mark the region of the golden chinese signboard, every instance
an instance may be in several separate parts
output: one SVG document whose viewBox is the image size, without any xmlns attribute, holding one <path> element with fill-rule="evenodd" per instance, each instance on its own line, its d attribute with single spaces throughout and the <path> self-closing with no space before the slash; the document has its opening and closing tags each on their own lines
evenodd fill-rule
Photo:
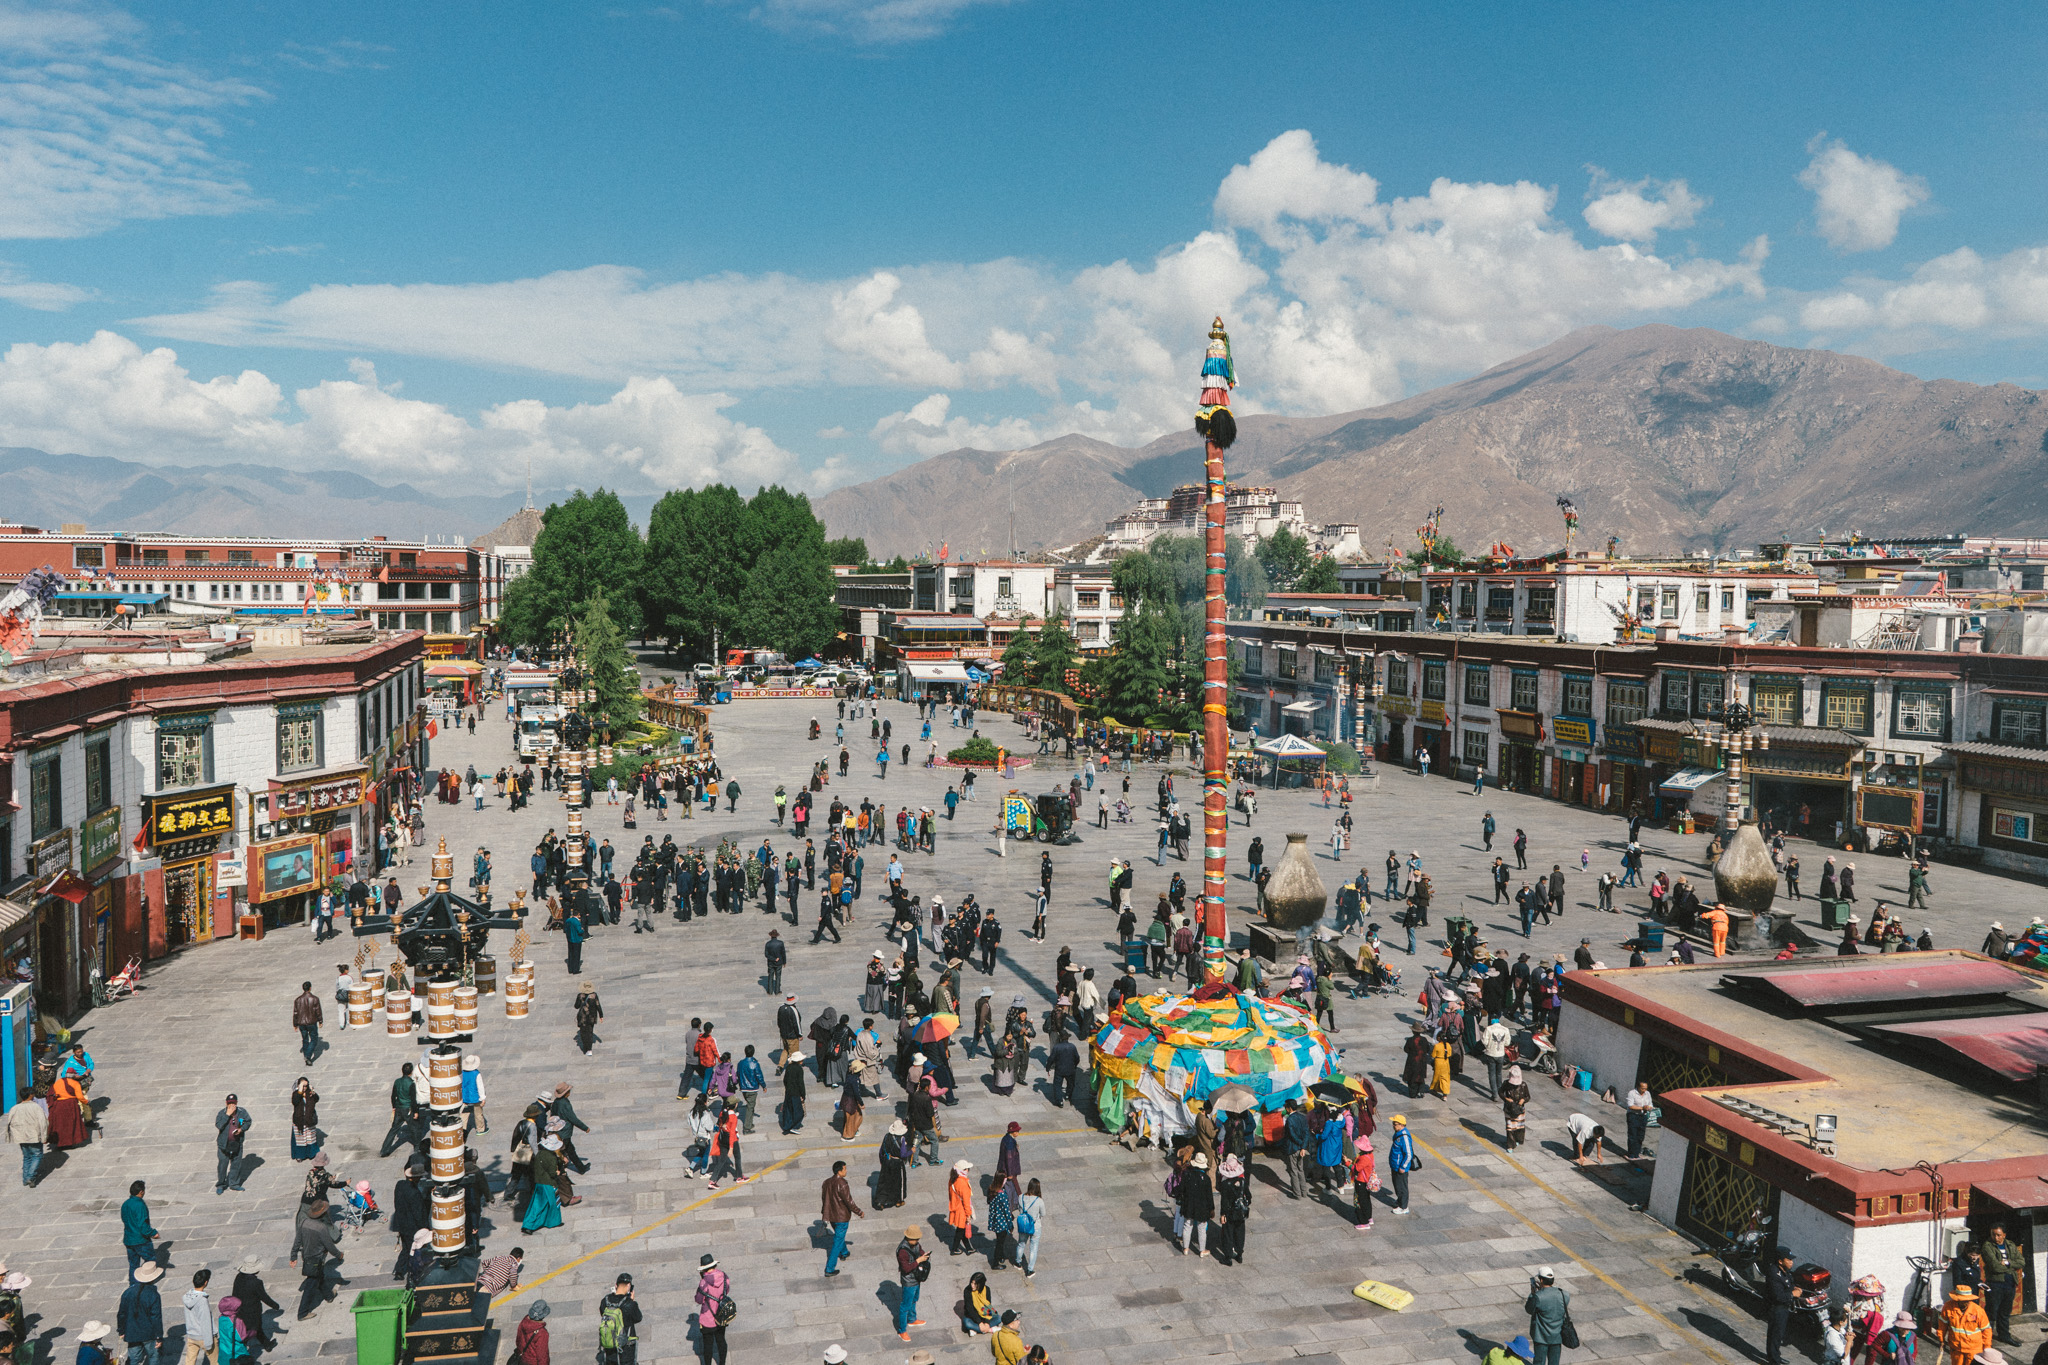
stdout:
<svg viewBox="0 0 2048 1365">
<path fill-rule="evenodd" d="M 234 828 L 234 787 L 230 784 L 192 791 L 144 798 L 145 824 L 151 844 L 156 845 L 176 840 L 229 833 Z"/>
</svg>

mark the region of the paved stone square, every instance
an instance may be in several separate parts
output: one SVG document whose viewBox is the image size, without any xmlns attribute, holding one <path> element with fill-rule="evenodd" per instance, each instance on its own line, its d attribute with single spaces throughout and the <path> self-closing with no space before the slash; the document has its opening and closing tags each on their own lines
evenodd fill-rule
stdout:
<svg viewBox="0 0 2048 1365">
<path fill-rule="evenodd" d="M 1338 1002 L 1345 1065 L 1380 1079 L 1383 1115 L 1409 1113 L 1427 1162 L 1413 1179 L 1415 1212 L 1356 1233 L 1345 1208 L 1287 1201 L 1272 1166 L 1257 1160 L 1248 1265 L 1231 1268 L 1177 1254 L 1157 1153 L 1128 1153 L 1036 1093 L 994 1096 L 978 1063 L 958 1064 L 962 1103 L 945 1114 L 949 1155 L 990 1168 L 1005 1123 L 1022 1121 L 1025 1175 L 1043 1180 L 1049 1212 L 1038 1276 L 994 1275 L 996 1309 L 1014 1308 L 1057 1365 L 1163 1361 L 1467 1362 L 1528 1325 L 1519 1308 L 1535 1266 L 1556 1266 L 1585 1344 L 1568 1359 L 1688 1362 L 1747 1360 L 1761 1343 L 1761 1323 L 1683 1276 L 1695 1249 L 1639 1213 L 1649 1173 L 1614 1164 L 1583 1172 L 1564 1160 L 1563 1122 L 1575 1098 L 1538 1082 L 1529 1144 L 1511 1157 L 1500 1147 L 1498 1107 L 1468 1080 L 1445 1102 L 1399 1096 L 1397 1048 L 1437 936 L 1413 960 L 1396 953 L 1410 994 Z M 912 1220 L 940 1250 L 915 1341 L 945 1361 L 987 1359 L 987 1344 L 961 1336 L 950 1310 L 971 1266 L 943 1255 L 944 1190 L 937 1171 L 915 1172 L 909 1205 L 856 1222 L 845 1273 L 826 1281 L 818 1186 L 842 1155 L 861 1201 L 898 1089 L 871 1105 L 860 1141 L 843 1145 L 826 1124 L 833 1100 L 813 1082 L 808 1129 L 782 1139 L 769 1118 L 743 1149 L 754 1182 L 711 1194 L 684 1174 L 685 1112 L 673 1095 L 688 1019 L 710 1017 L 728 1048 L 776 1046 L 759 947 L 776 918 L 756 908 L 636 937 L 624 925 L 594 934 L 584 964 L 607 1009 L 595 1057 L 577 1055 L 560 941 L 537 934 L 538 994 L 532 1018 L 508 1021 L 501 996 L 486 998 L 479 1037 L 493 1131 L 472 1141 L 501 1174 L 512 1124 L 527 1098 L 567 1078 L 591 1133 L 578 1146 L 595 1163 L 561 1229 L 523 1236 L 499 1203 L 487 1221 L 487 1255 L 524 1244 L 527 1288 L 495 1308 L 502 1345 L 535 1293 L 549 1300 L 556 1359 L 581 1362 L 595 1349 L 597 1301 L 621 1270 L 635 1274 L 643 1307 L 642 1361 L 695 1360 L 689 1315 L 698 1256 L 710 1250 L 732 1276 L 741 1312 L 728 1337 L 734 1362 L 810 1362 L 836 1340 L 862 1365 L 908 1355 L 891 1331 L 894 1242 Z M 145 1178 L 170 1271 L 161 1283 L 175 1346 L 179 1299 L 196 1267 L 212 1267 L 217 1298 L 243 1255 L 262 1255 L 271 1294 L 286 1305 L 277 1359 L 352 1355 L 351 1296 L 390 1283 L 395 1244 L 380 1231 L 349 1236 L 342 1296 L 301 1324 L 291 1320 L 299 1279 L 286 1260 L 303 1170 L 287 1155 L 289 1085 L 310 1074 L 338 1170 L 371 1181 L 387 1206 L 404 1157 L 378 1158 L 390 1081 L 423 1045 L 330 1026 L 318 1061 L 302 1067 L 288 1012 L 302 978 L 325 998 L 354 940 L 315 945 L 301 928 L 190 951 L 151 970 L 145 993 L 85 1017 L 78 1033 L 97 1059 L 105 1138 L 46 1165 L 43 1182 L 0 1209 L 5 1262 L 35 1279 L 26 1297 L 44 1360 L 70 1360 L 85 1319 L 112 1320 L 124 1277 L 118 1208 L 130 1179 Z M 1439 889 L 1433 922 L 1470 913 L 1513 954 L 1520 927 L 1492 901 L 1477 824 L 1490 808 L 1504 849 L 1518 826 L 1529 831 L 1531 873 L 1561 861 L 1573 879 L 1569 913 L 1534 934 L 1533 949 L 1567 955 L 1585 933 L 1617 967 L 1634 919 L 1597 914 L 1578 853 L 1611 868 L 1625 829 L 1617 820 L 1556 803 L 1390 770 L 1358 796 L 1356 846 L 1341 864 L 1328 858 L 1330 814 L 1307 792 L 1266 793 L 1255 826 L 1276 858 L 1288 829 L 1307 833 L 1333 891 L 1343 868 L 1379 867 L 1388 849 L 1420 849 Z M 1115 961 L 1104 879 L 1110 857 L 1137 858 L 1140 908 L 1165 888 L 1150 824 L 1081 829 L 1083 843 L 1058 851 L 1048 942 L 1026 938 L 1037 848 L 995 857 L 991 779 L 978 800 L 940 828 L 937 856 L 907 856 L 913 892 L 973 893 L 1008 926 L 993 983 L 999 1003 L 1018 993 L 1043 1009 L 1059 945 L 1102 970 Z M 771 793 L 828 751 L 804 738 L 811 715 L 832 726 L 829 704 L 775 699 L 717 709 L 717 752 L 745 790 L 737 812 L 642 824 L 630 836 L 600 795 L 590 828 L 624 850 L 649 831 L 688 843 L 732 833 L 749 849 L 774 831 Z M 427 878 L 426 854 L 445 835 L 462 873 L 478 843 L 494 849 L 500 898 L 525 881 L 525 859 L 546 826 L 567 829 L 563 807 L 539 792 L 526 812 L 429 805 L 428 845 L 399 876 L 409 891 Z M 871 856 L 861 920 L 840 945 L 808 945 L 813 897 L 804 897 L 785 982 L 805 1011 L 855 1006 L 868 953 L 885 942 L 873 892 L 886 856 Z M 2039 887 L 1991 875 L 1938 867 L 1928 923 L 1942 946 L 1975 946 L 1991 918 L 2022 922 L 2043 908 Z M 951 773 L 859 762 L 823 795 L 937 806 Z M 254 1112 L 245 1192 L 213 1193 L 213 1114 L 230 1089 Z M 434 742 L 434 763 L 494 768 L 510 759 L 509 727 L 499 716 Z M 1645 830 L 1646 866 L 1699 871 L 1704 842 Z M 1860 858 L 1864 896 L 1904 900 L 1903 865 Z M 1367 1276 L 1413 1289 L 1415 1305 L 1391 1314 L 1349 1294 Z M 1241 817 L 1232 825 L 1232 897 L 1247 900 Z M 1042 791 L 1072 771 L 1063 764 L 1021 774 L 1017 786 Z M 917 737 L 910 707 L 886 702 L 898 746 Z M 1150 800 L 1158 769 L 1141 764 L 1131 777 L 1134 806 Z M 1024 748 L 1011 721 L 990 716 L 983 727 Z M 1192 806 L 1199 781 L 1181 767 L 1179 793 Z M 965 736 L 938 722 L 942 750 Z"/>
</svg>

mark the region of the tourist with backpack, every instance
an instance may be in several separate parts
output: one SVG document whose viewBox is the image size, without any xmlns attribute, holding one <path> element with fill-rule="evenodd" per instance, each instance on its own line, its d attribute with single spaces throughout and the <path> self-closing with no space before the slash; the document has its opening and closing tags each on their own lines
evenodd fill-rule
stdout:
<svg viewBox="0 0 2048 1365">
<path fill-rule="evenodd" d="M 629 1273 L 617 1276 L 614 1291 L 600 1299 L 598 1357 L 600 1365 L 636 1365 L 637 1351 L 637 1327 L 642 1318 L 642 1310 L 635 1300 L 633 1280 Z"/>
<path fill-rule="evenodd" d="M 700 1259 L 700 1277 L 695 1296 L 699 1331 L 698 1350 L 701 1365 L 726 1365 L 726 1329 L 736 1317 L 737 1309 L 730 1292 L 730 1282 L 713 1255 L 706 1253 Z"/>
</svg>

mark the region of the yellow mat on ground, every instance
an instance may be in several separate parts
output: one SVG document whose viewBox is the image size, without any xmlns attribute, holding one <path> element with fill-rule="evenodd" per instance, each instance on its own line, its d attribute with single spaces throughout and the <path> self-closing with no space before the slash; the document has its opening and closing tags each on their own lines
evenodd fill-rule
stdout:
<svg viewBox="0 0 2048 1365">
<path fill-rule="evenodd" d="M 1369 1279 L 1355 1286 L 1352 1292 L 1354 1296 L 1394 1311 L 1402 1310 L 1414 1302 L 1414 1293 L 1386 1283 Z"/>
</svg>

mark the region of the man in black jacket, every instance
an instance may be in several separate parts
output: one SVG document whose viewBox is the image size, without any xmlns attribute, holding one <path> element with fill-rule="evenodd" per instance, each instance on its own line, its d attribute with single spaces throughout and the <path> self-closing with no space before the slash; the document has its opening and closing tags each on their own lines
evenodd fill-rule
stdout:
<svg viewBox="0 0 2048 1365">
<path fill-rule="evenodd" d="M 796 1006 L 797 999 L 796 995 L 788 995 L 777 1011 L 777 1021 L 778 1035 L 782 1041 L 781 1066 L 787 1068 L 802 1036 L 800 1016 Z"/>
<path fill-rule="evenodd" d="M 780 992 L 782 972 L 787 962 L 786 944 L 779 938 L 779 931 L 771 929 L 764 947 L 764 956 L 766 967 L 766 990 L 770 995 Z"/>
<path fill-rule="evenodd" d="M 1781 1247 L 1774 1254 L 1772 1263 L 1766 1270 L 1766 1297 L 1768 1320 L 1766 1350 L 1766 1365 L 1783 1365 L 1782 1349 L 1788 1335 L 1790 1315 L 1794 1299 L 1791 1275 L 1794 1259 L 1789 1249 Z"/>
<path fill-rule="evenodd" d="M 992 974 L 996 952 L 1000 942 L 1001 930 L 995 914 L 991 911 L 983 920 L 978 935 L 981 954 L 981 967 L 984 974 Z"/>
<path fill-rule="evenodd" d="M 642 1319 L 642 1311 L 634 1297 L 634 1288 L 631 1274 L 622 1274 L 616 1279 L 614 1291 L 600 1299 L 600 1342 L 607 1330 L 614 1332 L 617 1345 L 609 1348 L 601 1347 L 598 1353 L 602 1365 L 637 1365 L 637 1327 Z M 609 1330 L 605 1324 L 607 1314 L 617 1313 L 617 1322 Z"/>
<path fill-rule="evenodd" d="M 1062 1030 L 1054 1034 L 1048 1056 L 1048 1066 L 1051 1078 L 1051 1099 L 1055 1107 L 1062 1107 L 1062 1095 L 1068 1105 L 1074 1103 L 1080 1060 L 1078 1049 Z"/>
<path fill-rule="evenodd" d="M 413 1063 L 402 1064 L 401 1074 L 394 1082 L 390 1092 L 391 1124 L 383 1141 L 379 1156 L 387 1156 L 401 1143 L 413 1143 L 416 1147 L 418 1140 L 417 1131 L 418 1096 Z"/>
<path fill-rule="evenodd" d="M 429 1226 L 428 1198 L 420 1183 L 421 1164 L 415 1159 L 408 1164 L 406 1177 L 395 1184 L 388 1228 L 397 1241 L 397 1266 L 393 1278 L 404 1279 L 414 1235 Z"/>
<path fill-rule="evenodd" d="M 781 1115 L 781 1130 L 784 1136 L 802 1132 L 804 1123 L 804 1104 L 806 1096 L 806 1078 L 801 1064 L 804 1059 L 802 1053 L 791 1048 L 785 1052 L 783 1068 L 784 1096 Z"/>
</svg>

